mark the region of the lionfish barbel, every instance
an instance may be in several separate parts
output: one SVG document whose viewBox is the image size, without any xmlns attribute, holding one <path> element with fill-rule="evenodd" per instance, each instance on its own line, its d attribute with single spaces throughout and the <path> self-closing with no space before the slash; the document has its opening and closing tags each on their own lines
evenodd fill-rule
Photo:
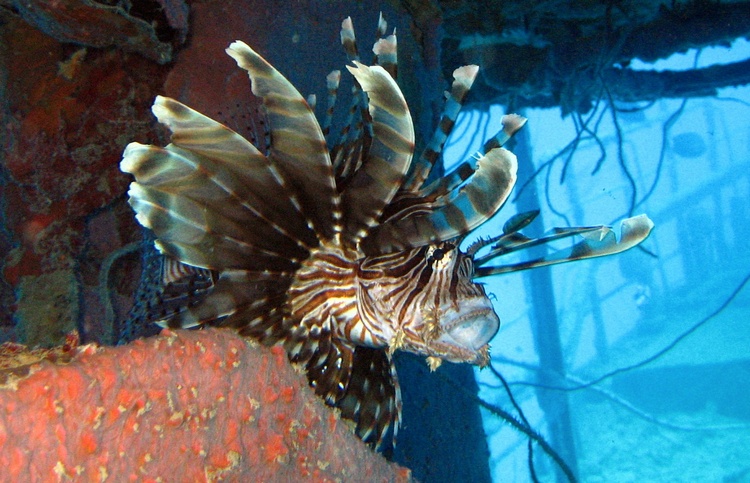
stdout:
<svg viewBox="0 0 750 483">
<path fill-rule="evenodd" d="M 395 440 L 401 416 L 400 391 L 392 356 L 397 348 L 426 356 L 432 369 L 443 360 L 484 365 L 489 363 L 489 342 L 499 329 L 499 320 L 485 291 L 474 279 L 516 270 L 616 253 L 637 245 L 648 236 L 653 224 L 644 214 L 624 221 L 619 242 L 607 226 L 556 229 L 537 240 L 520 234 L 536 213 L 518 214 L 505 224 L 502 235 L 477 241 L 462 252 L 460 242 L 502 207 L 516 181 L 517 157 L 501 146 L 527 121 L 519 115 L 505 115 L 502 129 L 486 143 L 483 151 L 436 181 L 427 180 L 479 68 L 472 65 L 456 69 L 442 121 L 424 153 L 413 163 L 414 130 L 408 106 L 396 82 L 396 36 L 386 34 L 386 23 L 380 16 L 373 66 L 360 63 L 350 17 L 342 23 L 341 38 L 352 64 L 346 67 L 355 80 L 349 123 L 338 142 L 329 147 L 326 138 L 340 77 L 338 70 L 328 76 L 329 99 L 327 117 L 321 128 L 311 107 L 287 79 L 243 41 L 233 42 L 226 51 L 249 75 L 253 94 L 262 101 L 262 112 L 269 126 L 267 148 L 262 150 L 231 129 L 170 98 L 158 96 L 152 109 L 159 122 L 171 129 L 171 143 L 165 147 L 130 143 L 125 150 L 120 169 L 135 176 L 128 198 L 139 223 L 155 232 L 157 249 L 165 256 L 164 285 L 191 274 L 213 275 L 213 284 L 202 299 L 163 311 L 157 323 L 171 327 L 193 327 L 207 324 L 235 328 L 243 335 L 267 345 L 282 343 L 292 362 L 302 365 L 315 392 L 354 423 L 361 439 L 380 447 L 390 433 Z M 580 235 L 578 243 L 532 261 L 500 266 L 487 265 L 499 256 L 534 245 Z"/>
</svg>

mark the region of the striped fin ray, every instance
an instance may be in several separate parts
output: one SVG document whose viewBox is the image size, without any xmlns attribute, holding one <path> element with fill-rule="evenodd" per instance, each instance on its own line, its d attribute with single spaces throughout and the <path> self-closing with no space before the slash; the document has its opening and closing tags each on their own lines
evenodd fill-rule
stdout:
<svg viewBox="0 0 750 483">
<path fill-rule="evenodd" d="M 344 222 L 345 234 L 350 241 L 355 244 L 365 236 L 371 227 L 375 226 L 384 208 L 391 200 L 398 190 L 411 162 L 414 145 L 414 130 L 408 107 L 404 98 L 394 79 L 380 66 L 369 67 L 355 61 L 355 67 L 346 66 L 369 96 L 369 110 L 372 120 L 373 137 L 371 146 L 361 167 L 354 175 L 343 194 L 345 213 Z"/>
<path fill-rule="evenodd" d="M 370 234 L 360 245 L 367 255 L 385 253 L 420 246 L 436 241 L 451 239 L 467 233 L 483 223 L 499 210 L 509 195 L 516 181 L 517 162 L 515 155 L 502 148 L 495 148 L 477 160 L 477 169 L 468 181 L 462 186 L 456 189 L 447 203 L 442 199 L 437 207 L 426 204 L 421 206 L 419 211 L 410 216 L 402 218 L 397 214 L 371 230 Z"/>
<path fill-rule="evenodd" d="M 226 52 L 237 61 L 238 65 L 249 73 L 253 93 L 262 99 L 269 122 L 272 141 L 269 158 L 279 172 L 284 188 L 295 196 L 308 223 L 321 239 L 331 239 L 337 231 L 338 218 L 340 214 L 339 199 L 335 184 L 331 162 L 324 136 L 312 110 L 296 88 L 264 59 L 243 42 L 235 40 Z"/>
<path fill-rule="evenodd" d="M 652 221 L 645 215 L 639 215 L 623 220 L 621 227 L 621 234 L 618 240 L 611 228 L 605 226 L 572 228 L 557 228 L 550 234 L 537 239 L 531 239 L 515 232 L 500 237 L 487 255 L 475 259 L 477 267 L 473 278 L 490 276 L 509 272 L 614 254 L 627 250 L 641 243 L 650 233 L 654 225 Z M 570 237 L 575 235 L 583 236 L 583 240 L 568 248 L 556 250 L 540 258 L 518 263 L 498 266 L 483 266 L 498 257 L 511 252 L 550 242 L 558 239 Z"/>
<path fill-rule="evenodd" d="M 526 123 L 526 118 L 516 114 L 509 114 L 502 117 L 502 129 L 485 143 L 483 151 L 468 160 L 461 163 L 449 173 L 443 177 L 434 181 L 427 186 L 413 192 L 409 192 L 402 188 L 397 194 L 393 202 L 387 206 L 381 220 L 386 221 L 392 218 L 406 218 L 416 213 L 431 211 L 450 202 L 450 194 L 475 173 L 477 160 L 482 158 L 482 153 L 486 153 L 497 147 L 501 147 Z M 406 181 L 404 186 L 410 182 Z"/>
<path fill-rule="evenodd" d="M 360 168 L 362 161 L 362 153 L 366 150 L 373 135 L 372 128 L 368 118 L 368 99 L 364 94 L 359 83 L 355 80 L 352 90 L 352 100 L 347 121 L 342 128 L 339 141 L 331 149 L 333 164 L 340 187 L 345 185 L 353 174 Z M 377 63 L 380 55 L 380 64 L 396 79 L 396 53 L 397 43 L 395 33 L 386 38 L 377 40 L 373 48 L 374 58 L 373 63 Z M 353 25 L 350 16 L 342 22 L 341 35 L 341 41 L 349 61 L 360 61 Z M 376 38 L 384 36 L 388 25 L 381 13 L 376 31 Z"/>
<path fill-rule="evenodd" d="M 329 134 L 333 119 L 334 110 L 341 78 L 341 72 L 338 70 L 334 70 L 327 75 L 326 79 L 326 83 L 328 94 L 327 99 L 327 103 L 324 121 L 322 127 L 322 134 L 328 139 Z"/>
<path fill-rule="evenodd" d="M 187 265 L 159 253 L 149 245 L 144 248 L 149 252 L 144 254 L 142 273 L 147 282 L 143 282 L 139 290 L 146 297 L 137 297 L 126 322 L 121 329 L 116 345 L 128 343 L 137 338 L 156 334 L 154 322 L 161 321 L 163 326 L 170 320 L 181 317 L 181 313 L 198 303 L 214 289 L 217 274 L 213 271 Z"/>
<path fill-rule="evenodd" d="M 340 35 L 341 41 L 349 61 L 360 60 L 356 41 L 356 37 L 351 17 L 349 16 L 342 21 Z"/>
<path fill-rule="evenodd" d="M 460 164 L 444 177 L 437 180 L 419 190 L 417 194 L 430 197 L 438 197 L 450 192 L 467 180 L 476 170 L 476 158 L 471 158 Z M 502 117 L 501 122 L 502 128 L 484 144 L 482 154 L 487 153 L 493 149 L 502 146 L 526 123 L 527 119 L 517 114 L 509 114 Z"/>
<path fill-rule="evenodd" d="M 512 137 L 517 132 L 526 124 L 527 120 L 526 118 L 520 115 L 512 113 L 504 115 L 501 120 L 502 128 L 491 138 L 484 144 L 483 149 L 485 153 L 495 148 L 504 146 Z"/>
<path fill-rule="evenodd" d="M 358 346 L 354 352 L 352 374 L 344 396 L 337 405 L 344 417 L 356 423 L 356 433 L 364 442 L 374 444 L 378 450 L 386 439 L 389 429 L 393 431 L 392 439 L 395 444 L 401 417 L 402 406 L 400 389 L 394 365 L 390 355 L 381 349 Z"/>
<path fill-rule="evenodd" d="M 363 114 L 367 110 L 365 97 L 358 83 L 354 82 L 351 91 L 352 98 L 347 119 L 341 130 L 339 141 L 331 149 L 332 156 L 337 180 L 341 185 L 360 167 L 363 144 L 364 121 Z M 349 61 L 360 61 L 356 42 L 356 38 L 351 17 L 347 17 L 342 23 L 340 34 L 341 41 Z"/>
<path fill-rule="evenodd" d="M 160 251 L 190 265 L 212 269 L 266 267 L 290 269 L 307 256 L 308 250 L 296 240 L 287 235 L 275 224 L 269 223 L 238 195 L 242 190 L 231 174 L 204 157 L 173 145 L 163 148 L 132 143 L 125 150 L 121 170 L 135 174 L 136 182 L 130 183 L 129 202 L 136 213 L 136 217 L 142 225 L 153 230 L 157 237 L 155 244 Z"/>
<path fill-rule="evenodd" d="M 220 273 L 211 292 L 199 302 L 157 322 L 162 326 L 174 328 L 190 328 L 205 324 L 233 327 L 241 332 L 254 332 L 253 337 L 261 342 L 271 344 L 287 336 L 288 328 L 284 328 L 281 308 L 286 300 L 286 290 L 291 282 L 292 274 L 247 271 L 243 270 L 227 270 Z"/>
<path fill-rule="evenodd" d="M 443 113 L 437 128 L 427 146 L 414 166 L 409 177 L 403 186 L 402 191 L 409 192 L 417 191 L 428 177 L 433 167 L 438 160 L 444 145 L 454 126 L 464 100 L 470 89 L 476 77 L 479 68 L 475 65 L 468 65 L 456 69 L 453 73 L 454 80 L 452 84 L 450 93 L 446 93 L 447 97 Z"/>
<path fill-rule="evenodd" d="M 161 316 L 156 318 L 164 318 L 168 314 L 174 314 L 182 311 L 195 304 L 199 300 L 212 291 L 215 285 L 216 274 L 210 270 L 187 265 L 166 256 L 162 256 L 162 283 L 163 287 L 159 295 L 157 304 L 162 312 Z"/>
<path fill-rule="evenodd" d="M 316 394 L 322 397 L 330 405 L 335 406 L 341 399 L 351 379 L 355 347 L 347 341 L 333 336 L 328 328 L 313 327 L 309 328 L 297 327 L 287 340 L 285 346 L 292 362 L 304 365 L 308 379 Z"/>
<path fill-rule="evenodd" d="M 377 40 L 373 47 L 373 52 L 375 55 L 374 64 L 380 65 L 394 80 L 397 79 L 397 39 L 395 33 Z"/>
<path fill-rule="evenodd" d="M 235 132 L 223 125 L 171 98 L 157 96 L 152 109 L 158 120 L 172 131 L 171 141 L 173 145 L 195 154 L 192 158 L 198 164 L 197 169 L 210 175 L 210 181 L 225 190 L 231 198 L 241 204 L 243 208 L 257 214 L 263 221 L 291 239 L 298 240 L 303 247 L 310 248 L 317 245 L 317 238 L 300 218 L 295 199 L 282 196 L 268 197 L 269 190 L 283 189 L 282 181 L 266 156 L 258 151 L 257 147 Z M 261 117 L 261 127 L 266 124 Z"/>
</svg>

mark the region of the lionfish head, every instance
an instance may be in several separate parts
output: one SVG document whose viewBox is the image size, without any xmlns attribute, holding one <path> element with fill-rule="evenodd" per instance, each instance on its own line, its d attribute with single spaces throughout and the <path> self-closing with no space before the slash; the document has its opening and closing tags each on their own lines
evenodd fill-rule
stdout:
<svg viewBox="0 0 750 483">
<path fill-rule="evenodd" d="M 488 343 L 498 330 L 499 320 L 478 278 L 515 270 L 614 253 L 635 245 L 647 236 L 653 224 L 644 216 L 627 219 L 619 241 L 607 227 L 560 228 L 537 240 L 524 236 L 518 231 L 533 219 L 534 213 L 513 216 L 496 238 L 479 240 L 462 252 L 459 242 L 501 209 L 516 181 L 517 158 L 502 146 L 526 121 L 511 113 L 481 151 L 449 173 L 433 180 L 430 175 L 479 68 L 471 65 L 456 69 L 440 126 L 419 158 L 413 159 L 414 129 L 406 101 L 396 82 L 396 36 L 386 34 L 386 24 L 381 15 L 373 65 L 361 64 L 350 18 L 342 23 L 341 39 L 352 65 L 347 67 L 355 80 L 349 119 L 337 141 L 329 133 L 340 77 L 338 70 L 328 76 L 328 110 L 319 124 L 311 104 L 270 64 L 242 41 L 233 42 L 226 51 L 250 77 L 253 94 L 261 100 L 269 145 L 261 149 L 231 129 L 173 99 L 157 97 L 152 111 L 172 132 L 171 143 L 165 147 L 130 143 L 124 153 L 121 169 L 136 176 L 128 193 L 138 221 L 155 233 L 155 245 L 164 256 L 162 283 L 153 319 L 162 326 L 191 327 L 207 324 L 230 327 L 266 345 L 282 343 L 292 361 L 303 366 L 313 390 L 355 423 L 357 435 L 379 446 L 389 433 L 395 438 L 401 415 L 400 391 L 392 354 L 397 348 L 426 356 L 432 368 L 441 360 L 488 364 Z M 492 264 L 499 255 L 574 235 L 583 238 L 571 248 L 510 266 Z"/>
<path fill-rule="evenodd" d="M 361 307 L 360 313 L 365 314 L 365 322 L 379 327 L 382 332 L 380 338 L 388 343 L 390 350 L 401 349 L 429 357 L 431 366 L 442 360 L 486 365 L 489 361 L 489 342 L 499 329 L 500 322 L 482 285 L 473 281 L 474 265 L 472 257 L 461 251 L 454 240 L 426 245 L 420 248 L 377 257 L 369 257 L 363 260 L 358 273 L 359 285 L 358 301 Z M 377 323 L 384 320 L 391 324 Z"/>
</svg>

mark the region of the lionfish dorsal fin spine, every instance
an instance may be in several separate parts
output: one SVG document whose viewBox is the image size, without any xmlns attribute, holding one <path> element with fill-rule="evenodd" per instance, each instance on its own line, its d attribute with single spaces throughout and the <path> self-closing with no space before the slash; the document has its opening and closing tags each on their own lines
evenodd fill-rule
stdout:
<svg viewBox="0 0 750 483">
<path fill-rule="evenodd" d="M 341 70 L 333 70 L 326 76 L 327 98 L 327 103 L 324 121 L 322 125 L 322 131 L 327 140 L 329 135 L 333 119 L 335 105 L 336 103 L 341 77 Z"/>
<path fill-rule="evenodd" d="M 372 120 L 373 138 L 368 154 L 359 170 L 354 175 L 352 180 L 343 194 L 345 213 L 344 219 L 345 233 L 354 244 L 358 243 L 377 222 L 384 208 L 391 200 L 399 188 L 411 162 L 414 145 L 414 130 L 409 109 L 403 96 L 394 79 L 380 66 L 369 67 L 355 61 L 355 67 L 347 66 L 369 97 L 369 112 Z"/>
<path fill-rule="evenodd" d="M 441 178 L 435 180 L 431 183 L 421 188 L 417 193 L 423 197 L 434 198 L 439 198 L 452 191 L 473 175 L 476 170 L 476 164 L 478 159 L 485 153 L 502 146 L 526 123 L 526 118 L 516 114 L 503 115 L 502 122 L 503 127 L 483 146 L 483 151 L 462 162 L 449 173 Z"/>
<path fill-rule="evenodd" d="M 348 58 L 350 61 L 359 60 L 358 49 L 357 50 L 356 38 L 351 17 L 347 17 L 342 22 L 340 33 L 340 39 Z"/>
<path fill-rule="evenodd" d="M 286 191 L 297 199 L 308 223 L 322 239 L 330 239 L 339 231 L 340 205 L 327 145 L 319 124 L 308 104 L 295 87 L 262 57 L 241 41 L 234 41 L 226 51 L 250 76 L 253 93 L 262 99 L 269 122 L 273 142 L 270 149 L 269 158 L 279 171 Z"/>
<path fill-rule="evenodd" d="M 527 120 L 525 117 L 517 114 L 508 114 L 503 116 L 501 120 L 502 128 L 491 138 L 484 144 L 483 149 L 485 153 L 492 149 L 503 146 L 517 132 L 526 124 Z"/>
<path fill-rule="evenodd" d="M 516 156 L 501 147 L 492 150 L 477 160 L 477 169 L 465 184 L 447 195 L 448 199 L 440 199 L 432 204 L 428 203 L 423 204 L 418 211 L 410 216 L 401 218 L 397 215 L 375 227 L 361 245 L 366 254 L 386 253 L 411 247 L 417 247 L 439 240 L 448 240 L 466 234 L 487 220 L 499 210 L 507 199 L 516 181 L 517 163 Z"/>
<path fill-rule="evenodd" d="M 450 93 L 446 93 L 447 97 L 441 119 L 431 139 L 418 160 L 414 165 L 407 180 L 402 189 L 407 192 L 413 192 L 419 189 L 428 177 L 433 167 L 439 158 L 445 143 L 453 128 L 464 101 L 477 75 L 479 67 L 475 65 L 468 65 L 456 69 L 453 74 L 454 80 L 452 84 Z"/>
<path fill-rule="evenodd" d="M 395 33 L 383 38 L 377 40 L 373 47 L 373 52 L 375 55 L 375 62 L 386 70 L 393 79 L 397 79 L 397 38 Z"/>
<path fill-rule="evenodd" d="M 381 11 L 379 14 L 378 22 L 376 30 L 376 37 L 380 37 L 384 36 L 387 30 L 388 25 Z"/>
</svg>

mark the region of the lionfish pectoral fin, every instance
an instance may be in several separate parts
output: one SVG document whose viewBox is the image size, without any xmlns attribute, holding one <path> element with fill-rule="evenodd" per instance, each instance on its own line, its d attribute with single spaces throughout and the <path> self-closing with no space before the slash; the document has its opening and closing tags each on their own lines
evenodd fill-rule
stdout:
<svg viewBox="0 0 750 483">
<path fill-rule="evenodd" d="M 364 442 L 374 445 L 376 449 L 380 448 L 386 440 L 389 430 L 392 430 L 392 438 L 394 446 L 401 419 L 401 396 L 395 366 L 390 355 L 385 350 L 358 346 L 354 353 L 351 377 L 344 396 L 336 406 L 342 411 L 342 416 L 353 421 L 356 425 L 356 433 Z"/>
<path fill-rule="evenodd" d="M 239 270 L 227 270 L 220 272 L 209 292 L 198 301 L 187 306 L 169 316 L 157 321 L 160 326 L 174 328 L 191 328 L 205 324 L 232 327 L 260 342 L 269 345 L 285 338 L 288 332 L 283 323 L 283 314 L 281 309 L 286 299 L 286 291 L 291 281 L 291 274 L 258 272 Z"/>
<path fill-rule="evenodd" d="M 235 41 L 225 50 L 243 70 L 247 71 L 251 80 L 252 92 L 262 100 L 269 123 L 272 142 L 269 155 L 285 192 L 297 205 L 309 224 L 322 239 L 330 239 L 339 228 L 340 204 L 329 153 L 322 130 L 311 108 L 296 88 L 261 56 L 241 41 Z"/>
<path fill-rule="evenodd" d="M 265 202 L 259 193 L 279 190 L 279 185 L 269 171 L 266 158 L 248 142 L 224 126 L 171 99 L 159 97 L 153 106 L 160 121 L 174 130 L 173 143 L 164 148 L 136 143 L 129 144 L 122 155 L 121 170 L 136 176 L 129 190 L 129 201 L 140 223 L 154 232 L 157 238 L 155 245 L 161 252 L 189 265 L 218 270 L 229 268 L 251 269 L 255 268 L 292 269 L 296 261 L 308 257 L 308 247 L 319 243 L 314 234 L 303 222 L 299 223 L 294 206 L 288 202 Z"/>
<path fill-rule="evenodd" d="M 343 398 L 350 381 L 352 373 L 355 349 L 354 345 L 347 341 L 333 337 L 328 329 L 317 326 L 308 327 L 303 325 L 298 325 L 289 334 L 284 343 L 286 349 L 291 362 L 302 365 L 305 369 L 308 380 L 317 394 L 325 400 L 328 405 L 335 406 Z"/>
<path fill-rule="evenodd" d="M 418 213 L 402 218 L 396 217 L 388 220 L 372 230 L 371 234 L 364 241 L 362 246 L 366 254 L 386 253 L 411 247 L 419 247 L 438 240 L 446 240 L 456 238 L 469 232 L 483 223 L 497 212 L 506 201 L 516 181 L 517 161 L 515 154 L 502 148 L 495 148 L 478 159 L 476 170 L 466 183 L 447 195 L 448 199 L 432 205 L 426 203 Z"/>
<path fill-rule="evenodd" d="M 270 161 L 252 143 L 222 124 L 171 98 L 156 96 L 152 109 L 159 122 L 171 129 L 171 145 L 163 149 L 150 146 L 151 151 L 131 152 L 127 148 L 122 167 L 133 168 L 137 171 L 130 170 L 142 183 L 157 184 L 157 180 L 146 180 L 148 172 L 145 168 L 148 163 L 157 164 L 152 168 L 161 178 L 161 184 L 173 190 L 189 188 L 184 181 L 191 180 L 197 185 L 190 196 L 197 197 L 202 193 L 204 198 L 211 192 L 207 188 L 213 186 L 218 193 L 211 198 L 222 200 L 218 207 L 233 213 L 251 212 L 258 220 L 253 224 L 267 226 L 276 231 L 264 235 L 269 247 L 286 241 L 285 246 L 289 246 L 290 240 L 306 247 L 315 246 L 317 240 L 304 222 L 292 200 L 284 196 L 268 196 L 268 192 L 276 192 L 282 189 L 283 185 Z M 164 178 L 178 178 L 171 184 L 165 182 Z M 201 173 L 190 173 L 197 169 Z M 180 157 L 187 159 L 170 159 Z"/>
<path fill-rule="evenodd" d="M 507 243 L 495 249 L 487 255 L 475 260 L 476 266 L 474 278 L 478 278 L 515 271 L 573 261 L 610 255 L 624 251 L 638 245 L 649 236 L 654 224 L 646 215 L 642 214 L 622 221 L 619 242 L 613 230 L 607 226 L 556 229 L 553 234 L 536 239 L 531 239 L 516 233 L 511 233 Z M 568 248 L 556 250 L 543 257 L 528 261 L 513 264 L 497 266 L 482 266 L 496 257 L 515 251 L 537 245 L 548 243 L 554 240 L 579 235 L 584 239 Z"/>
<path fill-rule="evenodd" d="M 384 208 L 391 200 L 398 190 L 410 165 L 414 148 L 415 135 L 410 113 L 405 100 L 396 82 L 382 66 L 369 67 L 354 61 L 356 67 L 346 66 L 369 97 L 369 112 L 372 119 L 373 140 L 368 153 L 361 166 L 353 176 L 343 193 L 344 223 L 344 234 L 351 243 L 355 244 L 365 236 L 371 227 L 375 225 Z"/>
</svg>

